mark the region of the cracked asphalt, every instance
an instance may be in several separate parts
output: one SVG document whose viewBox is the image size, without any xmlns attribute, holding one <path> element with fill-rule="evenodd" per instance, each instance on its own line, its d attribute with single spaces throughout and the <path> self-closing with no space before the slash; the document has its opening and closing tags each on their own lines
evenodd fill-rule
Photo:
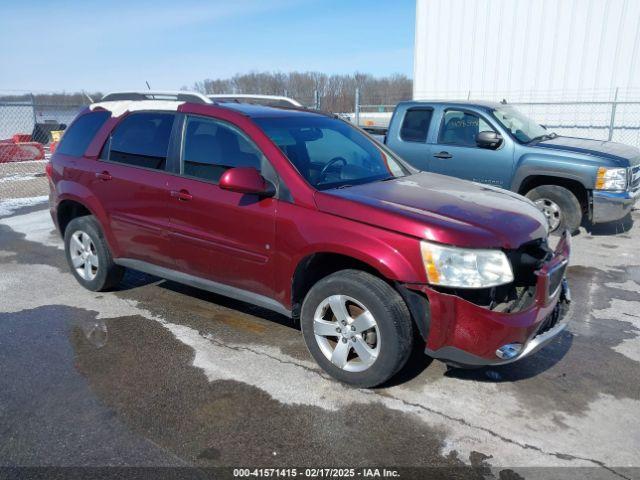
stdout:
<svg viewBox="0 0 640 480">
<path fill-rule="evenodd" d="M 633 212 L 634 227 L 611 226 L 590 232 L 583 231 L 573 239 L 574 254 L 568 272 L 573 295 L 570 327 L 556 341 L 531 357 L 512 365 L 478 370 L 449 370 L 437 361 L 421 358 L 389 387 L 372 390 L 351 389 L 332 380 L 318 368 L 306 350 L 298 328 L 286 318 L 233 300 L 129 270 L 117 292 L 96 293 L 83 290 L 70 274 L 42 196 L 31 199 L 0 200 L 0 466 L 100 466 L 385 467 L 475 467 L 447 471 L 457 478 L 640 478 L 640 211 Z M 413 478 L 426 478 L 416 470 Z"/>
</svg>

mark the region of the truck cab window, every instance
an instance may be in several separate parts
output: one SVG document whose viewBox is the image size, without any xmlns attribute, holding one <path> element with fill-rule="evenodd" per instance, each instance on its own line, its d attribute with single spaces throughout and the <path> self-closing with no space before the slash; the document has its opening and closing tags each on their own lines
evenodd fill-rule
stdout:
<svg viewBox="0 0 640 480">
<path fill-rule="evenodd" d="M 486 121 L 475 114 L 467 111 L 455 110 L 447 110 L 445 113 L 439 136 L 439 143 L 471 147 L 476 147 L 476 135 L 482 131 L 495 131 Z"/>
<path fill-rule="evenodd" d="M 400 136 L 402 140 L 412 142 L 425 142 L 433 113 L 432 109 L 416 108 L 408 109 L 405 114 L 400 131 Z"/>
</svg>

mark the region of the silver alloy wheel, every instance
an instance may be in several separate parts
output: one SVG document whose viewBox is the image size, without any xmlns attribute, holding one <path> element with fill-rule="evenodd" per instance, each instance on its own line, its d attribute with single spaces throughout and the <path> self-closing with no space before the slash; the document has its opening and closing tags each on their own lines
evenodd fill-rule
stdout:
<svg viewBox="0 0 640 480">
<path fill-rule="evenodd" d="M 561 222 L 562 217 L 562 213 L 560 208 L 558 204 L 549 199 L 545 198 L 542 198 L 534 201 L 535 205 L 540 209 L 547 219 L 549 226 L 550 231 L 556 230 L 559 226 Z"/>
<path fill-rule="evenodd" d="M 315 338 L 317 343 L 325 357 L 340 369 L 351 372 L 362 372 L 371 367 L 376 360 L 380 350 L 380 334 L 376 320 L 371 313 L 363 304 L 351 297 L 343 295 L 333 295 L 323 300 L 316 309 L 313 322 Z"/>
<path fill-rule="evenodd" d="M 92 281 L 96 277 L 98 270 L 99 262 L 96 249 L 94 243 L 89 235 L 83 231 L 79 230 L 74 232 L 71 238 L 69 247 L 71 260 L 73 266 L 80 277 L 87 281 Z"/>
</svg>

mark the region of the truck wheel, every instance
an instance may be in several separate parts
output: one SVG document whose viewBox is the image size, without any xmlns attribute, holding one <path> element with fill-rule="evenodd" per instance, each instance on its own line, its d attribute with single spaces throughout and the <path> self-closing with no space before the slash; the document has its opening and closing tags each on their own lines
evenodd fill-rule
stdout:
<svg viewBox="0 0 640 480">
<path fill-rule="evenodd" d="M 542 185 L 529 191 L 526 195 L 542 211 L 549 223 L 549 229 L 550 233 L 560 234 L 567 229 L 572 233 L 576 232 L 582 221 L 582 209 L 580 203 L 573 192 L 563 187 L 555 185 Z"/>
<path fill-rule="evenodd" d="M 382 384 L 394 376 L 406 363 L 411 353 L 413 342 L 413 327 L 409 311 L 400 294 L 380 278 L 359 270 L 342 270 L 325 277 L 313 286 L 304 300 L 301 313 L 301 326 L 306 345 L 317 363 L 333 377 L 345 383 L 359 387 L 372 387 Z"/>
<path fill-rule="evenodd" d="M 95 217 L 90 215 L 75 218 L 66 226 L 64 238 L 66 258 L 73 274 L 79 283 L 88 290 L 95 291 L 102 291 L 111 289 L 119 283 L 124 273 L 124 268 L 113 263 L 112 257 L 101 230 L 100 226 Z"/>
</svg>

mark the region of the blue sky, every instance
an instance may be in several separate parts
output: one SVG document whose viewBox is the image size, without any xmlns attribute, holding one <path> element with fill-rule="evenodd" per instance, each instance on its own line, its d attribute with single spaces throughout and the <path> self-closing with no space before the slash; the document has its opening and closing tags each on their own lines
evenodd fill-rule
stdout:
<svg viewBox="0 0 640 480">
<path fill-rule="evenodd" d="M 358 71 L 380 75 L 396 73 L 412 76 L 415 0 L 229 0 L 191 1 L 160 0 L 145 2 L 116 0 L 99 2 L 59 0 L 42 1 L 4 0 L 0 20 L 0 53 L 3 65 L 0 69 L 0 90 L 83 90 L 87 91 L 144 88 L 146 79 L 154 89 L 176 89 L 202 79 L 224 77 L 251 71 L 274 71 L 311 70 L 329 73 L 350 73 Z"/>
</svg>

